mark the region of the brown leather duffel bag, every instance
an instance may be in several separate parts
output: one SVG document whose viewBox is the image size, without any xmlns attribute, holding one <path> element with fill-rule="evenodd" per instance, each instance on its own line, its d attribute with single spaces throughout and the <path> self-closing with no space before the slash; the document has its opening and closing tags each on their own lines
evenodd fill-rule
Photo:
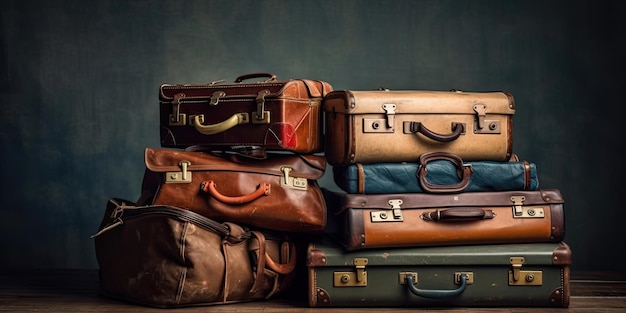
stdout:
<svg viewBox="0 0 626 313">
<path fill-rule="evenodd" d="M 137 206 L 131 202 L 119 199 L 110 199 L 98 233 L 94 234 L 97 261 L 100 267 L 100 291 L 105 296 L 144 305 L 164 308 L 228 303 L 267 299 L 283 291 L 292 282 L 296 263 L 296 245 L 283 234 L 275 234 L 267 231 L 249 230 L 234 223 L 220 223 L 190 211 L 170 206 Z"/>
<path fill-rule="evenodd" d="M 316 233 L 324 230 L 326 223 L 326 206 L 322 192 L 316 180 L 323 176 L 326 166 L 326 160 L 323 156 L 286 153 L 267 153 L 265 159 L 254 159 L 230 153 L 220 153 L 147 148 L 145 152 L 145 162 L 146 168 L 142 189 L 142 197 L 137 201 L 137 205 L 169 205 L 184 208 L 213 219 L 245 224 L 271 230 L 310 233 Z"/>
</svg>

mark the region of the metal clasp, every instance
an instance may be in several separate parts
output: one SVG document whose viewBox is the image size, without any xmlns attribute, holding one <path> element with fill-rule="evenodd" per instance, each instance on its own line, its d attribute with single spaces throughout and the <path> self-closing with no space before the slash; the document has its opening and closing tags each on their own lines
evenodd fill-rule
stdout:
<svg viewBox="0 0 626 313">
<path fill-rule="evenodd" d="M 269 95 L 270 91 L 266 89 L 259 91 L 256 98 L 257 107 L 257 111 L 253 120 L 252 118 L 252 123 L 255 124 L 269 124 L 270 122 L 270 112 L 264 110 L 265 98 L 265 96 Z"/>
<path fill-rule="evenodd" d="M 487 120 L 486 117 L 487 106 L 484 104 L 477 104 L 473 106 L 473 110 L 475 111 L 477 116 L 476 120 L 474 124 L 474 133 L 485 134 L 501 134 L 501 122 L 498 120 Z"/>
<path fill-rule="evenodd" d="M 283 176 L 281 178 L 281 186 L 288 188 L 302 190 L 307 190 L 308 186 L 308 182 L 306 178 L 293 177 L 289 175 L 293 169 L 287 166 L 283 166 L 279 169 L 283 172 Z"/>
<path fill-rule="evenodd" d="M 522 209 L 523 201 L 525 201 L 525 196 L 511 196 L 510 199 L 513 203 L 513 208 L 514 216 L 522 216 L 523 212 L 523 207 Z"/>
<path fill-rule="evenodd" d="M 385 111 L 387 123 L 387 128 L 394 128 L 395 117 L 395 113 L 396 105 L 392 103 L 387 103 L 382 105 L 383 110 Z"/>
<path fill-rule="evenodd" d="M 509 261 L 513 268 L 509 272 L 509 285 L 538 286 L 542 285 L 542 271 L 534 270 L 521 270 L 522 266 L 525 262 L 525 257 L 510 257 Z"/>
<path fill-rule="evenodd" d="M 187 120 L 186 119 L 186 114 L 182 113 L 180 113 L 180 105 L 181 99 L 186 97 L 187 96 L 183 93 L 179 93 L 175 95 L 174 96 L 172 102 L 173 107 L 172 110 L 172 114 L 169 115 L 169 126 L 182 126 L 186 125 Z"/>
<path fill-rule="evenodd" d="M 227 94 L 223 91 L 217 91 L 212 94 L 209 104 L 210 106 L 214 106 L 217 105 L 221 97 L 223 97 Z"/>
<path fill-rule="evenodd" d="M 192 173 L 188 170 L 188 166 L 191 165 L 190 161 L 189 161 L 184 160 L 179 162 L 178 166 L 182 169 L 181 170 L 180 172 L 166 172 L 166 179 L 165 183 L 191 183 L 192 179 Z"/>
<path fill-rule="evenodd" d="M 368 262 L 368 258 L 354 258 L 353 260 L 355 268 L 355 272 L 334 272 L 334 276 L 333 287 L 362 287 L 367 286 L 367 272 L 365 268 Z"/>
<path fill-rule="evenodd" d="M 377 211 L 371 211 L 370 216 L 372 222 L 399 222 L 403 221 L 403 217 L 401 205 L 403 204 L 403 200 L 399 199 L 391 199 L 387 202 L 391 207 L 391 216 L 389 216 L 389 210 Z"/>
</svg>

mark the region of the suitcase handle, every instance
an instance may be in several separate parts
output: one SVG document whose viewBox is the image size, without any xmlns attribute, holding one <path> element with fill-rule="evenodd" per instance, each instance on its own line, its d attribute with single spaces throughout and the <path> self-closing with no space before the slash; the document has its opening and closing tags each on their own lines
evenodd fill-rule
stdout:
<svg viewBox="0 0 626 313">
<path fill-rule="evenodd" d="M 427 128 L 420 122 L 406 122 L 409 123 L 409 127 L 408 131 L 411 133 L 421 133 L 428 138 L 436 141 L 443 142 L 450 142 L 455 140 L 465 131 L 463 123 L 452 122 L 451 127 L 451 133 L 447 134 L 439 134 L 432 131 Z"/>
<path fill-rule="evenodd" d="M 471 176 L 473 172 L 471 165 L 464 165 L 462 159 L 456 155 L 444 152 L 436 151 L 422 154 L 419 159 L 420 165 L 417 174 L 420 185 L 425 191 L 432 193 L 450 193 L 461 192 L 469 185 Z M 458 184 L 446 185 L 437 185 L 429 183 L 426 178 L 427 174 L 426 164 L 434 160 L 445 160 L 453 163 L 457 169 L 457 176 L 460 180 Z"/>
<path fill-rule="evenodd" d="M 447 290 L 430 290 L 418 289 L 414 284 L 412 275 L 406 275 L 405 282 L 409 290 L 414 294 L 421 297 L 434 299 L 438 299 L 452 297 L 461 294 L 465 289 L 467 285 L 467 275 L 463 273 L 460 277 L 460 284 L 459 288 L 455 289 Z"/>
<path fill-rule="evenodd" d="M 263 182 L 258 186 L 257 190 L 249 194 L 240 196 L 228 196 L 224 195 L 217 191 L 215 182 L 212 180 L 207 181 L 203 181 L 200 186 L 202 191 L 206 192 L 214 198 L 221 202 L 228 204 L 242 204 L 250 202 L 255 200 L 263 196 L 269 195 L 271 190 L 271 184 Z"/>
<path fill-rule="evenodd" d="M 421 214 L 420 216 L 421 220 L 438 222 L 441 221 L 443 222 L 448 221 L 462 221 L 477 220 L 490 219 L 494 218 L 496 214 L 491 210 L 486 210 L 475 208 L 456 208 L 452 209 L 438 210 Z"/>
<path fill-rule="evenodd" d="M 263 82 L 267 82 L 276 81 L 277 79 L 277 75 L 270 73 L 260 72 L 262 73 L 252 73 L 243 75 L 236 78 L 234 82 L 239 83 L 245 80 L 262 77 L 267 77 L 267 79 Z"/>
<path fill-rule="evenodd" d="M 211 135 L 223 132 L 236 126 L 240 124 L 245 124 L 249 123 L 249 117 L 248 113 L 236 113 L 224 121 L 213 124 L 207 125 L 203 125 L 204 119 L 204 115 L 196 115 L 194 119 L 194 126 L 197 131 L 205 135 Z"/>
</svg>

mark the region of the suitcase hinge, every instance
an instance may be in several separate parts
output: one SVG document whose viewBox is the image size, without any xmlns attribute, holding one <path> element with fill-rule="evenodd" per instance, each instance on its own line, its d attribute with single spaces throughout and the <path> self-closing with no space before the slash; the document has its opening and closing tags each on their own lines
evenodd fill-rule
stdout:
<svg viewBox="0 0 626 313">
<path fill-rule="evenodd" d="M 174 96 L 172 102 L 173 107 L 172 110 L 172 114 L 169 115 L 169 126 L 182 126 L 186 125 L 187 121 L 186 118 L 186 114 L 182 113 L 180 113 L 180 103 L 182 98 L 185 98 L 186 95 L 183 93 L 179 93 L 175 95 Z"/>
<path fill-rule="evenodd" d="M 290 172 L 293 170 L 292 168 L 287 166 L 284 166 L 279 169 L 283 172 L 283 176 L 281 179 L 281 186 L 284 187 L 294 189 L 303 190 L 307 190 L 308 186 L 308 182 L 306 178 L 302 178 L 294 177 L 290 176 Z"/>
<path fill-rule="evenodd" d="M 192 172 L 188 171 L 188 167 L 191 163 L 188 161 L 184 160 L 178 163 L 181 170 L 180 172 L 166 172 L 166 179 L 165 183 L 191 183 L 192 179 Z"/>
<path fill-rule="evenodd" d="M 387 103 L 382 105 L 382 107 L 385 112 L 386 116 L 387 128 L 392 128 L 394 127 L 395 119 L 395 113 L 396 105 L 391 103 Z"/>
<path fill-rule="evenodd" d="M 475 111 L 477 116 L 474 125 L 474 133 L 485 134 L 501 134 L 501 124 L 499 120 L 487 120 L 486 117 L 487 106 L 484 104 L 477 104 L 473 106 L 473 110 Z"/>
<path fill-rule="evenodd" d="M 542 285 L 542 271 L 521 270 L 522 266 L 525 262 L 525 257 L 510 257 L 509 261 L 512 267 L 509 271 L 509 285 L 539 286 Z"/>
<path fill-rule="evenodd" d="M 365 268 L 368 262 L 368 258 L 354 258 L 353 260 L 356 271 L 354 272 L 334 272 L 334 287 L 360 287 L 367 286 L 367 272 Z"/>
<path fill-rule="evenodd" d="M 403 217 L 402 210 L 401 206 L 403 202 L 401 199 L 392 199 L 388 201 L 388 202 L 391 207 L 391 211 L 392 215 L 389 217 L 389 210 L 378 211 L 374 211 L 370 213 L 372 223 L 373 222 L 403 222 Z"/>
<path fill-rule="evenodd" d="M 255 118 L 251 120 L 253 124 L 269 124 L 270 122 L 270 113 L 269 111 L 265 111 L 264 107 L 265 101 L 265 96 L 269 95 L 270 91 L 266 89 L 265 89 L 258 92 L 256 99 L 257 107 L 257 111 L 255 115 L 254 113 Z"/>
</svg>

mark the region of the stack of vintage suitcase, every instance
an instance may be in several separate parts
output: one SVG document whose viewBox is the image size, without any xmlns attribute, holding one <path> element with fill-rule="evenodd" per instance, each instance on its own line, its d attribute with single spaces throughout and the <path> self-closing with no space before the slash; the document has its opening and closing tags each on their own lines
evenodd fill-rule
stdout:
<svg viewBox="0 0 626 313">
<path fill-rule="evenodd" d="M 255 73 L 238 77 L 231 83 L 161 85 L 159 89 L 160 136 L 162 148 L 145 148 L 145 170 L 140 198 L 135 202 L 111 198 L 96 238 L 96 253 L 100 268 L 102 293 L 108 296 L 155 307 L 175 307 L 218 304 L 267 299 L 306 279 L 309 307 L 487 306 L 568 306 L 571 252 L 564 240 L 563 199 L 557 189 L 539 190 L 536 165 L 519 159 L 512 151 L 513 96 L 503 92 L 335 90 L 325 81 L 302 79 L 279 80 L 272 73 Z M 321 187 L 318 183 L 328 168 L 331 163 L 334 180 L 343 193 Z M 307 272 L 303 279 L 296 276 L 298 266 Z"/>
<path fill-rule="evenodd" d="M 334 180 L 344 193 L 326 191 L 329 213 L 328 238 L 313 243 L 308 247 L 309 303 L 313 307 L 344 306 L 538 306 L 567 307 L 569 303 L 569 270 L 572 252 L 564 241 L 564 217 L 562 197 L 558 189 L 538 189 L 537 170 L 535 164 L 520 160 L 512 152 L 512 119 L 514 112 L 514 98 L 506 92 L 404 91 L 377 90 L 369 91 L 336 90 L 325 97 L 326 157 L 333 168 Z"/>
<path fill-rule="evenodd" d="M 305 79 L 280 80 L 272 73 L 255 73 L 241 76 L 228 84 L 222 81 L 205 84 L 162 84 L 159 89 L 160 138 L 162 148 L 145 148 L 145 170 L 139 199 L 134 202 L 122 199 L 110 199 L 98 233 L 94 234 L 97 258 L 100 266 L 100 291 L 106 296 L 155 307 L 176 307 L 220 304 L 267 299 L 287 290 L 295 278 L 298 255 L 298 234 L 320 234 L 326 229 L 327 217 L 326 201 L 317 180 L 325 174 L 327 162 L 323 155 L 322 100 L 333 88 L 325 81 Z"/>
</svg>

